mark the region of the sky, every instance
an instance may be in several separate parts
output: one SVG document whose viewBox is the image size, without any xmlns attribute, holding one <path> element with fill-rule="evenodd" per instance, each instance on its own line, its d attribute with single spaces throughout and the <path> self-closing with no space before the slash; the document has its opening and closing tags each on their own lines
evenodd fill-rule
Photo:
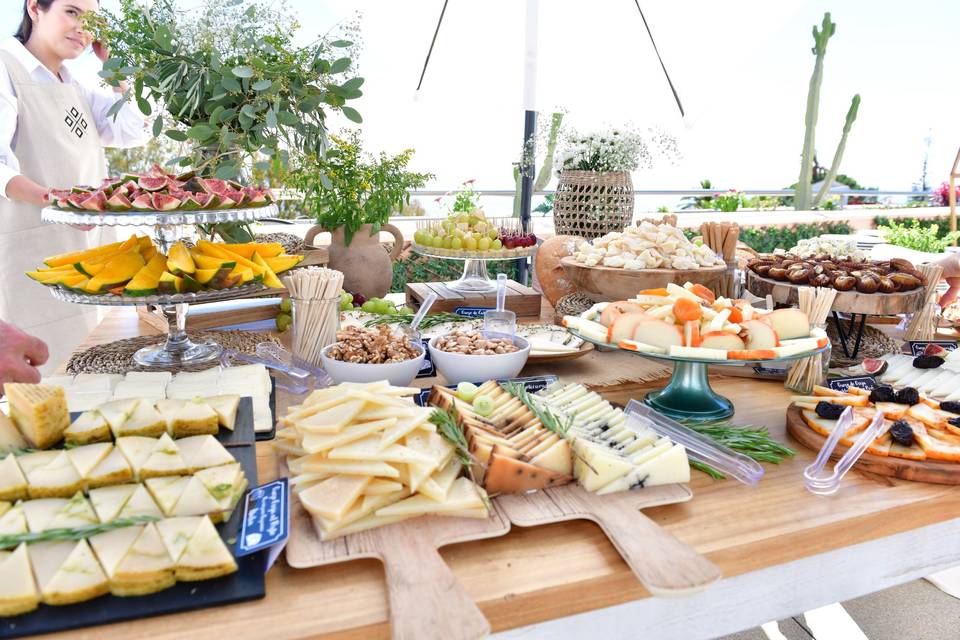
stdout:
<svg viewBox="0 0 960 640">
<path fill-rule="evenodd" d="M 633 174 L 635 188 L 691 189 L 706 177 L 718 188 L 778 189 L 795 182 L 799 171 L 807 90 L 814 62 L 811 29 L 828 9 L 838 27 L 826 54 L 815 148 L 822 165 L 831 161 L 852 96 L 858 92 L 863 100 L 840 169 L 865 186 L 904 191 L 920 180 L 926 140 L 930 136 L 928 182 L 935 186 L 946 179 L 960 143 L 960 83 L 957 74 L 960 3 L 947 0 L 776 0 L 640 2 L 688 116 L 681 118 L 632 0 L 540 0 L 536 107 L 543 113 L 564 110 L 566 125 L 584 133 L 611 127 L 660 127 L 677 136 L 683 159 Z M 358 73 L 365 78 L 364 95 L 354 106 L 362 113 L 364 142 L 370 151 L 416 149 L 412 168 L 437 174 L 426 188 L 447 190 L 473 178 L 478 189 L 513 189 L 512 166 L 521 151 L 525 2 L 518 0 L 450 0 L 421 92 L 415 96 L 415 88 L 443 0 L 287 0 L 302 27 L 300 37 L 306 42 L 359 15 L 363 44 Z M 1 0 L 0 30 L 12 32 L 19 18 L 19 0 Z M 74 63 L 91 71 L 93 60 Z M 348 123 L 333 119 L 334 127 Z"/>
</svg>

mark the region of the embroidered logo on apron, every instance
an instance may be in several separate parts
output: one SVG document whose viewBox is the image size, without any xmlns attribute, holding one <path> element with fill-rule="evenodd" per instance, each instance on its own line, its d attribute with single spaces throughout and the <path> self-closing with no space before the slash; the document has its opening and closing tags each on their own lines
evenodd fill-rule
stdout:
<svg viewBox="0 0 960 640">
<path fill-rule="evenodd" d="M 74 107 L 72 107 L 66 110 L 66 116 L 64 120 L 70 130 L 80 139 L 82 139 L 88 126 L 87 122 L 81 111 Z"/>
</svg>

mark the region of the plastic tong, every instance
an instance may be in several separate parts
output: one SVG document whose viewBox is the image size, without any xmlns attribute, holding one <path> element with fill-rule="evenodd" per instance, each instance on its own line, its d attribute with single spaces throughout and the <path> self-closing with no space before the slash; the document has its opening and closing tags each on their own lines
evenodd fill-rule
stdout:
<svg viewBox="0 0 960 640">
<path fill-rule="evenodd" d="M 841 415 L 813 463 L 804 469 L 803 475 L 806 488 L 815 495 L 831 495 L 837 492 L 841 481 L 845 474 L 862 455 L 870 444 L 881 434 L 884 428 L 884 414 L 878 411 L 867 428 L 839 460 L 830 474 L 823 474 L 824 468 L 842 436 L 853 426 L 853 407 L 847 407 Z"/>
</svg>

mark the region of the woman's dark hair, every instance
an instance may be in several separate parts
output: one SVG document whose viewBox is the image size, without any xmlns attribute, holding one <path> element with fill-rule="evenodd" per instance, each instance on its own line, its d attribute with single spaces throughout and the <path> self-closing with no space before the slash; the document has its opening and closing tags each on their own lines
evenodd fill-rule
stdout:
<svg viewBox="0 0 960 640">
<path fill-rule="evenodd" d="M 20 27 L 14 36 L 24 45 L 30 37 L 33 29 L 33 22 L 28 12 L 27 6 L 29 0 L 24 0 L 23 18 Z M 51 6 L 55 0 L 36 0 L 40 10 L 47 11 Z"/>
</svg>

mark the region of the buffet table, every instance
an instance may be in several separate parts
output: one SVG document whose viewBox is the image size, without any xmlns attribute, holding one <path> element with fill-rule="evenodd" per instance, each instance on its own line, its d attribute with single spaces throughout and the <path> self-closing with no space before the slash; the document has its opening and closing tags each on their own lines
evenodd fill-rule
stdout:
<svg viewBox="0 0 960 640">
<path fill-rule="evenodd" d="M 671 599 L 651 598 L 598 527 L 586 520 L 511 531 L 506 537 L 445 547 L 443 557 L 501 637 L 588 637 L 629 638 L 653 636 L 660 638 L 712 638 L 903 583 L 960 563 L 960 491 L 950 486 L 912 483 L 851 470 L 836 496 L 816 497 L 804 490 L 801 473 L 814 454 L 787 437 L 783 421 L 790 394 L 777 382 L 718 376 L 710 380 L 715 390 L 736 402 L 736 424 L 765 424 L 775 438 L 797 448 L 797 456 L 778 466 L 766 465 L 767 474 L 756 488 L 730 481 L 715 481 L 700 473 L 693 474 L 691 502 L 649 509 L 645 513 L 719 566 L 725 578 L 694 597 Z M 254 602 L 58 634 L 64 638 L 125 638 L 135 635 L 154 638 L 211 637 L 250 638 L 387 638 L 389 631 L 384 575 L 379 561 L 359 561 L 308 570 L 292 570 L 281 558 L 267 576 L 267 598 Z M 108 315 L 81 347 L 159 332 L 128 309 L 116 309 Z M 257 444 L 260 483 L 277 476 L 276 458 L 268 442 Z M 611 401 L 622 402 L 642 395 L 645 385 L 631 384 L 600 388 Z M 279 392 L 278 413 L 297 400 Z M 564 363 L 557 363 L 555 373 L 564 377 Z"/>
</svg>

